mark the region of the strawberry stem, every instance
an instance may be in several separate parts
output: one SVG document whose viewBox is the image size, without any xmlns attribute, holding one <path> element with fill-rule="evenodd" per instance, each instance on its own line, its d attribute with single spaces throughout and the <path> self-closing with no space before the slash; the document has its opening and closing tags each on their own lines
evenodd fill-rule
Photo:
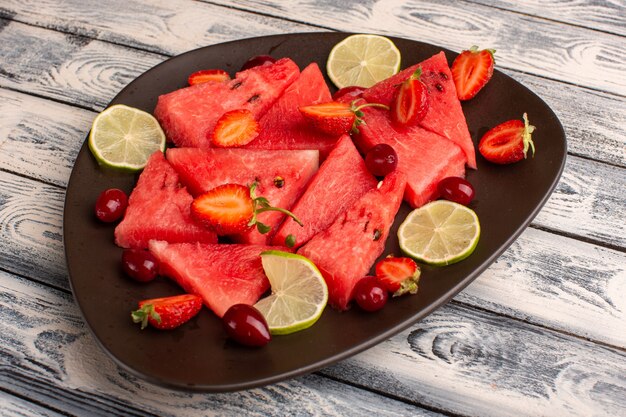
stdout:
<svg viewBox="0 0 626 417">
<path fill-rule="evenodd" d="M 390 110 L 389 106 L 379 103 L 367 103 L 357 106 L 357 102 L 363 99 L 359 98 L 351 102 L 350 106 L 352 111 L 356 116 L 350 132 L 358 134 L 359 132 L 358 126 L 362 125 L 360 124 L 366 125 L 365 121 L 361 118 L 365 115 L 361 110 L 367 107 L 373 107 L 380 108 L 384 109 L 388 111 Z"/>
<path fill-rule="evenodd" d="M 532 151 L 532 155 L 534 158 L 535 150 L 534 143 L 532 140 L 532 134 L 535 129 L 535 126 L 529 124 L 529 121 L 526 113 L 524 113 L 523 116 L 524 123 L 525 125 L 523 133 L 523 143 L 524 149 L 523 147 L 524 158 L 526 158 L 529 147 Z"/>
<path fill-rule="evenodd" d="M 271 211 L 278 211 L 292 218 L 296 223 L 302 227 L 305 225 L 290 211 L 279 207 L 273 207 L 267 198 L 261 196 L 259 197 L 256 196 L 256 189 L 258 186 L 258 181 L 254 181 L 249 187 L 250 191 L 250 197 L 253 202 L 253 215 L 248 224 L 248 226 L 252 226 L 256 225 L 258 230 L 262 234 L 266 234 L 271 230 L 271 226 L 268 226 L 262 223 L 257 220 L 257 215 L 264 212 Z"/>
<path fill-rule="evenodd" d="M 159 314 L 155 310 L 153 304 L 146 304 L 139 309 L 131 312 L 131 317 L 134 323 L 141 323 L 141 328 L 142 330 L 147 327 L 149 318 L 153 319 L 159 323 L 161 322 L 161 318 Z"/>
</svg>

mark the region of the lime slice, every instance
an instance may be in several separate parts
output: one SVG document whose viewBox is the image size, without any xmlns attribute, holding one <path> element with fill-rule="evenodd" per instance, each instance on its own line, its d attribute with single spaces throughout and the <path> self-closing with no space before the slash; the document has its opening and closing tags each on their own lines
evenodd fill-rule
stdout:
<svg viewBox="0 0 626 417">
<path fill-rule="evenodd" d="M 156 151 L 165 149 L 166 138 L 157 120 L 150 114 L 141 110 L 123 105 L 115 105 L 106 109 L 97 116 L 93 122 L 88 142 L 90 150 L 100 164 L 106 166 L 127 171 L 137 171 L 143 169 L 149 157 Z"/>
<path fill-rule="evenodd" d="M 308 328 L 318 320 L 327 304 L 328 290 L 325 281 L 316 266 L 309 260 L 303 256 L 280 251 L 270 250 L 261 254 L 263 268 L 270 282 L 272 294 L 256 303 L 255 307 L 262 313 L 266 320 L 271 334 L 278 335 L 288 334 Z"/>
<path fill-rule="evenodd" d="M 435 265 L 446 265 L 454 263 L 466 258 L 473 252 L 478 242 L 480 234 L 480 226 L 478 218 L 474 211 L 462 205 L 447 200 L 439 200 L 427 204 L 411 212 L 399 228 L 398 235 L 400 247 L 406 254 L 422 262 Z"/>
<path fill-rule="evenodd" d="M 363 34 L 356 34 L 348 37 L 334 46 L 329 55 L 327 63 L 327 73 L 332 82 L 339 88 L 350 86 L 358 86 L 367 88 L 397 73 L 400 69 L 401 53 L 391 40 L 383 36 Z"/>
</svg>

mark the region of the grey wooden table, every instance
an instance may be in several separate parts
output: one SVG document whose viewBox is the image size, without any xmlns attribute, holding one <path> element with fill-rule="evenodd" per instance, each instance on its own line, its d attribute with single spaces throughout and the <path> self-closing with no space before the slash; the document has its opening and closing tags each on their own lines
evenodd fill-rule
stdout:
<svg viewBox="0 0 626 417">
<path fill-rule="evenodd" d="M 181 415 L 304 415 L 621 416 L 626 415 L 626 5 L 623 0 L 435 1 L 335 1 L 47 0 L 0 0 L 0 414 L 4 416 Z M 124 373 L 102 352 L 84 324 L 69 288 L 64 258 L 61 227 L 65 189 L 74 160 L 95 116 L 119 90 L 141 73 L 169 57 L 194 48 L 242 38 L 280 33 L 336 30 L 388 34 L 426 42 L 459 51 L 474 44 L 497 49 L 497 67 L 538 94 L 552 107 L 565 127 L 569 149 L 564 175 L 549 202 L 521 237 L 483 275 L 447 305 L 400 334 L 356 356 L 308 376 L 249 391 L 218 395 L 175 392 L 155 386 Z"/>
</svg>

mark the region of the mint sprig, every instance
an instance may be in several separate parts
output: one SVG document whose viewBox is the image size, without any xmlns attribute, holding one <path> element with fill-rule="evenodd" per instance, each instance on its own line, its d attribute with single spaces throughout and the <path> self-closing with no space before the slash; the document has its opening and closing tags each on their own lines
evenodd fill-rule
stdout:
<svg viewBox="0 0 626 417">
<path fill-rule="evenodd" d="M 357 99 L 352 101 L 350 105 L 351 106 L 351 110 L 355 115 L 356 117 L 353 124 L 350 132 L 356 134 L 360 133 L 358 127 L 361 125 L 366 125 L 366 123 L 363 119 L 364 114 L 361 110 L 367 107 L 373 107 L 382 108 L 389 111 L 389 106 L 383 104 L 377 103 L 367 103 L 360 105 L 356 105 L 361 99 Z"/>
<path fill-rule="evenodd" d="M 268 199 L 262 196 L 256 197 L 256 190 L 258 186 L 258 181 L 254 181 L 249 187 L 250 191 L 250 197 L 253 203 L 253 213 L 252 217 L 248 223 L 248 226 L 256 226 L 257 230 L 262 234 L 266 234 L 271 230 L 271 226 L 265 225 L 256 218 L 258 214 L 269 211 L 278 211 L 290 217 L 299 225 L 303 228 L 303 224 L 294 214 L 287 210 L 279 207 L 272 207 Z"/>
</svg>

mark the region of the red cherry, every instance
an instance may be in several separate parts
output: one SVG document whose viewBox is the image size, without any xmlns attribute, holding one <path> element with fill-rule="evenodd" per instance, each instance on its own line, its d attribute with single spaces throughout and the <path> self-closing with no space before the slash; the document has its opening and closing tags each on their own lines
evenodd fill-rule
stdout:
<svg viewBox="0 0 626 417">
<path fill-rule="evenodd" d="M 121 218 L 123 215 L 127 206 L 127 196 L 121 189 L 107 189 L 100 194 L 95 205 L 95 213 L 98 219 L 104 222 L 113 222 Z"/>
<path fill-rule="evenodd" d="M 257 66 L 268 65 L 273 64 L 277 60 L 269 55 L 260 55 L 252 57 L 242 66 L 240 72 Z"/>
<path fill-rule="evenodd" d="M 225 328 L 229 336 L 236 341 L 244 345 L 258 347 L 266 345 L 271 339 L 271 337 L 267 323 L 261 312 L 251 305 L 243 304 L 237 304 L 232 306 L 227 310 L 222 319 Z"/>
<path fill-rule="evenodd" d="M 386 289 L 378 280 L 376 276 L 368 276 L 361 279 L 357 284 L 354 291 L 355 291 L 354 296 L 357 303 L 363 310 L 370 312 L 378 311 L 385 306 L 388 298 L 388 293 Z"/>
<path fill-rule="evenodd" d="M 122 255 L 122 268 L 127 275 L 137 281 L 142 282 L 148 282 L 153 280 L 157 276 L 158 270 L 158 261 L 149 251 L 140 249 L 125 249 Z"/>
<path fill-rule="evenodd" d="M 376 176 L 384 176 L 394 171 L 396 168 L 398 160 L 395 150 L 389 145 L 383 143 L 376 145 L 367 152 L 365 159 L 366 166 L 371 173 Z"/>
<path fill-rule="evenodd" d="M 351 100 L 359 98 L 365 90 L 365 88 L 357 86 L 350 86 L 339 89 L 332 96 L 333 101 L 337 101 L 341 98 L 345 96 Z"/>
<path fill-rule="evenodd" d="M 438 183 L 438 191 L 443 199 L 455 202 L 464 205 L 468 205 L 473 200 L 475 193 L 473 186 L 469 182 L 462 178 L 458 177 L 447 177 Z"/>
</svg>

